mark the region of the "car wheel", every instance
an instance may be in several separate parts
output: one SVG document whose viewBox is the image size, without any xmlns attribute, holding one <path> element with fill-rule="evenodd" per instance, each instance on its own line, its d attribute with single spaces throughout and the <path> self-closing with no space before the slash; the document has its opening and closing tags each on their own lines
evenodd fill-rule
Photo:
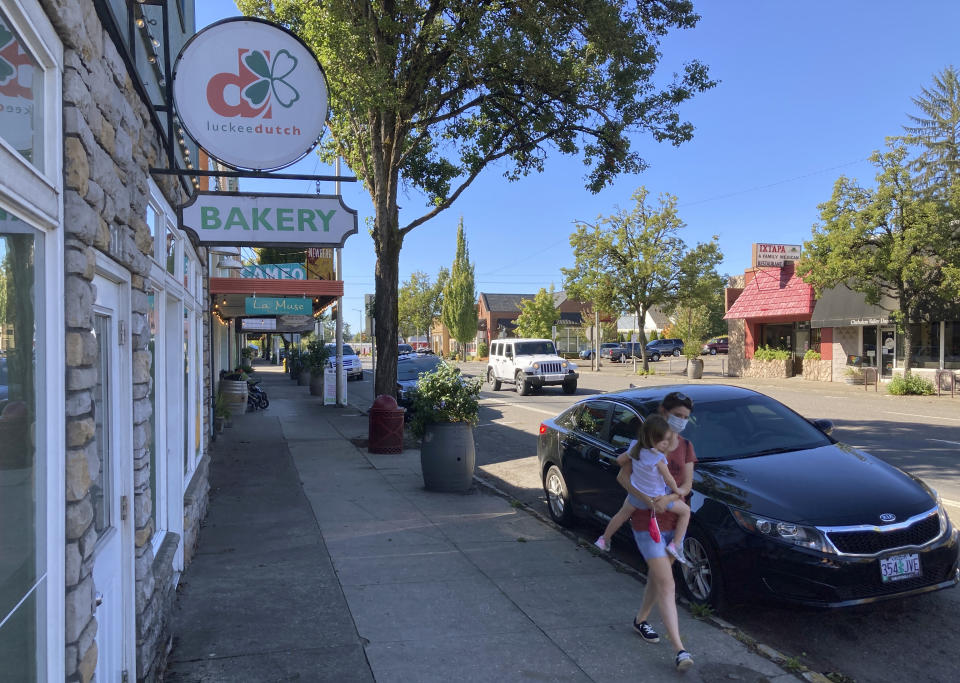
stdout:
<svg viewBox="0 0 960 683">
<path fill-rule="evenodd" d="M 661 357 L 659 353 L 656 353 L 652 354 L 651 359 L 652 361 L 657 362 L 659 361 Z"/>
<path fill-rule="evenodd" d="M 562 385 L 562 389 L 565 394 L 575 394 L 577 389 L 577 381 L 564 381 Z"/>
<path fill-rule="evenodd" d="M 527 381 L 523 372 L 518 372 L 515 379 L 516 383 L 516 389 L 517 393 L 521 396 L 527 396 L 530 392 L 530 387 Z"/>
<path fill-rule="evenodd" d="M 574 519 L 572 504 L 566 483 L 560 469 L 555 465 L 551 465 L 544 479 L 544 488 L 547 498 L 549 514 L 554 521 L 562 526 L 568 527 L 573 524 Z"/>
<path fill-rule="evenodd" d="M 709 352 L 710 354 L 710 355 L 714 356 L 717 355 L 717 349 L 715 348 L 711 348 Z"/>
<path fill-rule="evenodd" d="M 685 555 L 690 563 L 690 567 L 683 567 L 678 564 L 681 586 L 688 599 L 697 604 L 710 606 L 718 609 L 722 602 L 722 576 L 718 558 L 713 542 L 700 527 L 691 524 L 683 544 Z"/>
<path fill-rule="evenodd" d="M 488 381 L 492 386 L 493 391 L 499 391 L 501 388 L 501 381 L 497 380 L 492 369 L 488 369 Z"/>
<path fill-rule="evenodd" d="M 681 352 L 679 348 L 677 348 L 673 350 L 673 356 L 678 357 L 681 355 Z"/>
</svg>

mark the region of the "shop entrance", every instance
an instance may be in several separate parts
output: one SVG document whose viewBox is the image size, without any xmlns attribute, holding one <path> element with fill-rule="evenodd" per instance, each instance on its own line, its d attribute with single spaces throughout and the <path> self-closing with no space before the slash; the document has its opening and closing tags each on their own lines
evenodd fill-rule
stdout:
<svg viewBox="0 0 960 683">
<path fill-rule="evenodd" d="M 94 450 L 99 465 L 90 490 L 97 540 L 94 552 L 95 613 L 98 625 L 96 640 L 98 656 L 96 679 L 100 681 L 120 681 L 132 667 L 133 601 L 132 578 L 132 497 L 131 404 L 129 367 L 125 360 L 127 317 L 124 313 L 122 285 L 98 275 L 94 280 L 97 296 L 94 312 L 93 329 L 98 349 L 97 383 L 93 393 L 95 428 Z"/>
<path fill-rule="evenodd" d="M 880 368 L 881 377 L 892 378 L 894 364 L 895 352 L 895 328 L 892 326 L 882 326 L 880 329 L 880 342 L 879 346 Z"/>
</svg>

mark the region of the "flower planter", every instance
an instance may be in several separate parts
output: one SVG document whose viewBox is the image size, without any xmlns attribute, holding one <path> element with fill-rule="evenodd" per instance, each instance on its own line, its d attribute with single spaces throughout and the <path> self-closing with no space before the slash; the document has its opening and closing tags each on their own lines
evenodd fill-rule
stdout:
<svg viewBox="0 0 960 683">
<path fill-rule="evenodd" d="M 223 434 L 226 424 L 226 418 L 222 417 L 215 417 L 214 421 L 215 429 L 217 434 Z"/>
<path fill-rule="evenodd" d="M 832 360 L 810 359 L 804 358 L 803 363 L 802 376 L 804 380 L 813 381 L 831 381 L 832 377 Z"/>
<path fill-rule="evenodd" d="M 687 372 L 688 379 L 702 379 L 703 375 L 704 363 L 702 359 L 697 358 L 693 359 L 688 359 Z"/>
<path fill-rule="evenodd" d="M 462 492 L 468 490 L 472 485 L 475 463 L 475 451 L 472 426 L 467 422 L 456 423 L 434 423 L 427 426 L 421 445 L 421 466 L 425 486 L 428 490 L 444 492 Z"/>
<path fill-rule="evenodd" d="M 248 389 L 247 382 L 242 380 L 229 380 L 221 379 L 219 389 L 224 398 L 227 410 L 229 410 L 232 415 L 245 413 L 247 408 L 247 399 Z"/>
<path fill-rule="evenodd" d="M 794 363 L 792 358 L 781 360 L 765 360 L 749 359 L 743 374 L 744 377 L 748 377 L 764 379 L 779 379 L 793 377 Z"/>
<path fill-rule="evenodd" d="M 310 381 L 311 374 L 309 370 L 305 369 L 298 374 L 297 378 L 297 382 L 298 386 L 302 386 L 309 385 Z"/>
<path fill-rule="evenodd" d="M 322 371 L 318 371 L 315 373 L 313 372 L 309 373 L 309 393 L 313 396 L 322 396 L 324 389 L 324 375 Z"/>
</svg>

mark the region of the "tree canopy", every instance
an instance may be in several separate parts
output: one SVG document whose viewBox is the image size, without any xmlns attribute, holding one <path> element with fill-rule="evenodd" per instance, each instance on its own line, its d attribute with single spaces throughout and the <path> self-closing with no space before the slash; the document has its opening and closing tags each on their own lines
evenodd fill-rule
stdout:
<svg viewBox="0 0 960 683">
<path fill-rule="evenodd" d="M 915 179 L 908 167 L 908 151 L 903 141 L 891 139 L 885 152 L 875 152 L 870 159 L 877 170 L 874 187 L 863 187 L 856 180 L 842 177 L 836 181 L 831 199 L 820 205 L 820 222 L 814 226 L 812 239 L 806 243 L 797 272 L 818 291 L 842 284 L 864 294 L 868 303 L 879 304 L 884 295 L 894 298 L 899 308 L 893 313 L 904 339 L 904 369 L 909 374 L 912 362 L 912 336 L 910 325 L 932 315 L 960 296 L 960 245 L 952 236 L 956 212 L 950 208 L 960 197 L 960 184 L 955 184 L 950 195 L 954 201 L 941 200 L 923 190 L 921 179 Z"/>
<path fill-rule="evenodd" d="M 516 332 L 519 337 L 526 338 L 552 339 L 552 329 L 559 316 L 554 297 L 554 288 L 552 284 L 549 289 L 541 288 L 534 298 L 525 300 L 520 304 L 521 312 L 516 321 Z"/>
<path fill-rule="evenodd" d="M 328 159 L 341 155 L 369 191 L 375 210 L 372 232 L 377 260 L 375 271 L 378 363 L 375 381 L 376 392 L 392 393 L 396 379 L 399 255 L 405 234 L 450 207 L 486 168 L 495 164 L 510 181 L 544 169 L 548 151 L 581 157 L 587 169 L 585 184 L 592 193 L 600 190 L 621 173 L 639 173 L 647 164 L 632 145 L 636 132 L 676 145 L 691 139 L 694 125 L 680 118 L 677 107 L 714 84 L 702 62 L 690 59 L 672 79 L 658 74 L 662 40 L 673 31 L 695 27 L 699 17 L 687 0 L 549 0 L 508 2 L 481 0 L 394 0 L 390 2 L 327 0 L 237 0 L 241 12 L 275 21 L 297 33 L 317 54 L 329 82 L 331 114 L 321 152 Z M 400 221 L 398 194 L 412 188 L 427 199 L 423 212 Z"/>
<path fill-rule="evenodd" d="M 461 218 L 457 232 L 457 246 L 455 256 L 443 294 L 441 317 L 450 334 L 460 344 L 462 354 L 463 346 L 476 338 L 478 321 L 474 280 L 474 266 L 469 259 L 469 253 Z"/>
<path fill-rule="evenodd" d="M 919 96 L 912 99 L 919 112 L 909 116 L 910 124 L 904 127 L 903 141 L 916 149 L 918 153 L 910 162 L 910 168 L 915 174 L 920 186 L 944 198 L 960 177 L 960 73 L 951 65 L 933 77 L 933 83 L 928 87 L 923 87 Z"/>
<path fill-rule="evenodd" d="M 445 268 L 441 268 L 436 281 L 432 281 L 429 275 L 422 271 L 414 271 L 408 280 L 400 287 L 398 301 L 399 331 L 407 337 L 423 334 L 429 334 L 433 321 L 439 318 L 442 310 L 443 290 L 450 272 Z"/>
<path fill-rule="evenodd" d="M 688 247 L 680 235 L 685 225 L 676 211 L 677 198 L 670 195 L 660 195 L 656 207 L 648 204 L 649 192 L 642 186 L 631 196 L 635 204 L 631 210 L 620 209 L 608 216 L 600 216 L 596 225 L 579 222 L 569 240 L 575 256 L 574 267 L 562 269 L 568 294 L 575 298 L 589 297 L 591 293 L 601 291 L 618 311 L 628 311 L 638 316 L 640 343 L 646 344 L 643 322 L 649 309 L 655 305 L 669 315 L 680 305 L 704 304 L 722 281 L 715 269 L 723 257 L 715 237 L 711 241 Z M 643 369 L 648 370 L 648 362 L 644 354 Z"/>
</svg>

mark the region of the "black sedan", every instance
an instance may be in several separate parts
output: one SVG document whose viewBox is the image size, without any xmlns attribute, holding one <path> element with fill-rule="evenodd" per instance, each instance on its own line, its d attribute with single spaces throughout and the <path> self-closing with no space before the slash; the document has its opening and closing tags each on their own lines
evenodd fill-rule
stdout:
<svg viewBox="0 0 960 683">
<path fill-rule="evenodd" d="M 550 513 L 556 522 L 569 526 L 577 514 L 605 521 L 619 509 L 625 494 L 617 482 L 616 454 L 629 444 L 643 418 L 655 410 L 667 392 L 680 390 L 692 398 L 696 408 L 683 435 L 693 443 L 698 457 L 691 500 L 694 513 L 684 547 L 693 566 L 678 573 L 681 585 L 692 601 L 717 605 L 723 600 L 762 596 L 815 606 L 839 607 L 953 587 L 958 581 L 958 538 L 935 492 L 918 479 L 869 454 L 833 440 L 829 420 L 807 420 L 770 397 L 742 388 L 718 385 L 685 385 L 633 389 L 583 400 L 539 427 L 538 456 Z"/>
</svg>

